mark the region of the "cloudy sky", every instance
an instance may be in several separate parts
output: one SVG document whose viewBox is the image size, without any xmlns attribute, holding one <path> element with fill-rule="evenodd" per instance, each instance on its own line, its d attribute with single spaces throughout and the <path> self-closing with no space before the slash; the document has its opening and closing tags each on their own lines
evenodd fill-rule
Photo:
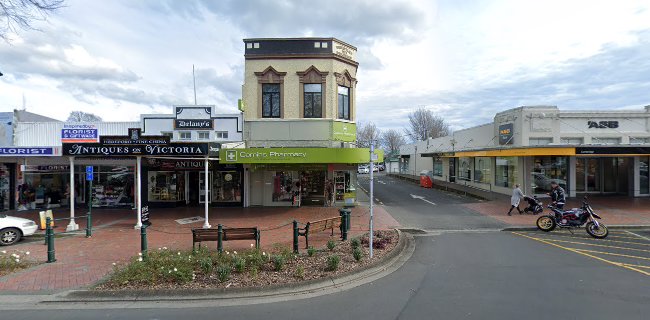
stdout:
<svg viewBox="0 0 650 320">
<path fill-rule="evenodd" d="M 24 99 L 27 110 L 62 120 L 73 110 L 91 112 L 111 121 L 137 120 L 140 113 L 170 112 L 173 104 L 193 104 L 192 65 L 196 66 L 198 104 L 215 104 L 222 112 L 235 112 L 243 78 L 243 37 L 335 37 L 357 46 L 360 65 L 358 76 L 357 115 L 360 122 L 374 121 L 381 129 L 406 127 L 408 113 L 420 107 L 430 108 L 458 129 L 489 122 L 496 112 L 524 105 L 556 105 L 564 110 L 602 110 L 638 108 L 650 104 L 650 1 L 607 1 L 435 0 L 328 0 L 324 1 L 270 0 L 175 1 L 171 0 L 132 1 L 66 0 L 67 6 L 44 22 L 35 24 L 41 31 L 21 31 L 10 43 L 0 42 L 0 112 L 22 107 Z"/>
</svg>

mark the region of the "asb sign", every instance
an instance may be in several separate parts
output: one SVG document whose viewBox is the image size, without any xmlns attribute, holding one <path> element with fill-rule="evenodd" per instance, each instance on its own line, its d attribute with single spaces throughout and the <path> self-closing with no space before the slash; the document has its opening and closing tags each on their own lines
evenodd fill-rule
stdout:
<svg viewBox="0 0 650 320">
<path fill-rule="evenodd" d="M 499 126 L 499 143 L 500 145 L 513 144 L 513 125 L 514 124 L 510 123 L 508 124 L 504 124 Z"/>
<path fill-rule="evenodd" d="M 97 142 L 99 137 L 98 132 L 96 125 L 92 124 L 64 124 L 61 133 L 61 139 L 63 143 L 70 143 Z"/>
<path fill-rule="evenodd" d="M 244 149 L 221 149 L 220 156 L 222 163 L 270 164 L 308 163 L 313 164 L 348 163 L 351 164 L 368 163 L 370 160 L 370 153 L 368 148 L 246 148 Z M 383 162 L 383 150 L 376 150 L 375 152 L 378 156 L 376 161 Z"/>
</svg>

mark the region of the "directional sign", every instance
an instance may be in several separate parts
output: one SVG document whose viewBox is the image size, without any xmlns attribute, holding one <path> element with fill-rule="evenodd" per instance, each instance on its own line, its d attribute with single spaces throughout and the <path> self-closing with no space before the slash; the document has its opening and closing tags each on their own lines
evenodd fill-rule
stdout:
<svg viewBox="0 0 650 320">
<path fill-rule="evenodd" d="M 419 199 L 432 205 L 436 205 L 436 203 L 426 200 L 425 197 L 411 194 L 409 195 L 414 199 Z"/>
<path fill-rule="evenodd" d="M 86 166 L 86 180 L 89 181 L 93 181 L 93 172 L 94 174 L 93 168 L 95 167 L 91 166 Z"/>
</svg>

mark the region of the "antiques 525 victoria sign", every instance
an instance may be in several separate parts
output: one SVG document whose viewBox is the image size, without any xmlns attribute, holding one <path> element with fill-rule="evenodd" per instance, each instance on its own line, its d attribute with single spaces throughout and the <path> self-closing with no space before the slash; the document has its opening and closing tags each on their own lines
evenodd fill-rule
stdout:
<svg viewBox="0 0 650 320">
<path fill-rule="evenodd" d="M 171 143 L 167 145 L 139 145 L 109 146 L 95 143 L 69 144 L 63 143 L 63 155 L 78 156 L 120 156 L 159 155 L 188 156 L 203 156 L 209 154 L 209 143 Z"/>
</svg>

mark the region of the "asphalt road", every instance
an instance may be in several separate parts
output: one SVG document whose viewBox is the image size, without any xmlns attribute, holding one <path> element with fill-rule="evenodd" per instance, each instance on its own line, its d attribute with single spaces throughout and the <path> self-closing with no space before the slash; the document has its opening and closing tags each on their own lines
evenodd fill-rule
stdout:
<svg viewBox="0 0 650 320">
<path fill-rule="evenodd" d="M 436 227 L 447 220 L 449 229 L 480 229 L 463 231 L 437 230 L 415 236 L 416 246 L 414 254 L 400 269 L 385 277 L 349 290 L 317 297 L 277 303 L 266 303 L 260 298 L 260 304 L 224 307 L 211 306 L 209 301 L 196 304 L 184 302 L 174 303 L 162 302 L 155 308 L 137 308 L 138 302 L 104 308 L 99 305 L 71 306 L 67 309 L 39 310 L 0 311 L 1 319 L 240 319 L 500 319 L 647 319 L 650 310 L 650 240 L 643 231 L 628 232 L 613 231 L 607 241 L 592 239 L 582 234 L 573 235 L 566 232 L 541 233 L 537 231 L 515 232 L 492 231 L 493 223 L 467 213 L 463 219 L 469 226 L 458 222 L 451 224 L 449 214 L 442 207 L 453 208 L 455 204 L 474 200 L 445 196 L 434 193 L 425 199 L 436 203 L 435 208 L 426 207 L 430 213 L 422 214 L 412 211 L 422 208 L 423 204 L 407 204 L 400 209 L 399 202 L 404 193 L 415 192 L 409 186 L 396 183 L 389 187 L 387 182 L 385 191 L 384 184 L 379 184 L 377 199 L 403 211 L 396 218 Z"/>
<path fill-rule="evenodd" d="M 416 184 L 403 181 L 389 176 L 383 173 L 375 173 L 374 196 L 376 205 L 381 205 L 405 228 L 429 230 L 466 230 L 501 229 L 508 226 L 502 222 L 486 216 L 481 215 L 460 205 L 464 203 L 478 202 L 478 199 L 436 189 L 428 189 L 420 187 Z M 359 183 L 364 190 L 369 191 L 369 174 L 359 175 Z"/>
</svg>

